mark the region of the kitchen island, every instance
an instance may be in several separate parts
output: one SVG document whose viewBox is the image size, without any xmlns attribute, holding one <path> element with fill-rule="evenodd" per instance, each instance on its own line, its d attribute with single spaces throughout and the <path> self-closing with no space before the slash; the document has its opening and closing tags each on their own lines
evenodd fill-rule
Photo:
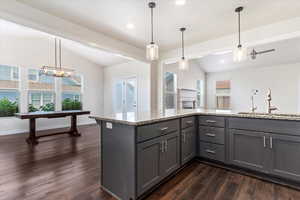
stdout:
<svg viewBox="0 0 300 200">
<path fill-rule="evenodd" d="M 101 127 L 101 184 L 104 189 L 119 199 L 125 200 L 142 198 L 164 181 L 189 164 L 195 158 L 234 170 L 239 169 L 274 182 L 296 185 L 300 182 L 300 115 L 277 115 L 242 113 L 206 110 L 183 110 L 167 114 L 145 113 L 138 113 L 134 116 L 130 113 L 123 113 L 107 116 L 92 116 Z"/>
</svg>

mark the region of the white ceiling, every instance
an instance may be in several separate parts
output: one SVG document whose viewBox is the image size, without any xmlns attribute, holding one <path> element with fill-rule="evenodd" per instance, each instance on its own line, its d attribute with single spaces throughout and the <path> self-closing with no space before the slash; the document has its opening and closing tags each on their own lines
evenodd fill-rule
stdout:
<svg viewBox="0 0 300 200">
<path fill-rule="evenodd" d="M 300 62 L 300 38 L 294 38 L 292 39 L 284 40 L 271 43 L 248 48 L 249 55 L 253 48 L 257 51 L 261 51 L 275 48 L 275 52 L 266 53 L 266 54 L 257 55 L 257 59 L 253 60 L 250 55 L 247 60 L 239 63 L 233 63 L 233 57 L 232 52 L 221 52 L 214 54 L 208 55 L 202 58 L 197 59 L 193 60 L 198 63 L 201 68 L 206 72 L 214 72 L 227 71 L 237 69 L 246 68 L 253 67 L 251 68 L 260 67 L 264 67 L 284 64 Z"/>
<path fill-rule="evenodd" d="M 180 46 L 180 32 L 177 30 L 182 26 L 187 26 L 186 37 L 187 45 L 235 33 L 237 28 L 237 17 L 233 10 L 240 5 L 245 6 L 245 10 L 242 14 L 242 30 L 248 30 L 260 26 L 300 16 L 300 0 L 187 0 L 186 6 L 176 6 L 173 0 L 157 0 L 159 7 L 155 10 L 156 32 L 156 39 L 163 50 L 169 50 Z M 18 1 L 48 13 L 96 31 L 100 32 L 117 39 L 142 48 L 149 42 L 149 22 L 150 18 L 147 6 L 148 0 L 78 0 L 74 1 L 66 0 L 18 0 Z M 130 22 L 135 25 L 135 29 L 131 30 L 126 29 L 126 25 Z"/>
<path fill-rule="evenodd" d="M 67 49 L 78 55 L 83 57 L 93 62 L 102 66 L 109 66 L 127 62 L 129 61 L 129 58 L 126 58 L 120 55 L 113 54 L 108 52 L 99 50 L 99 49 L 88 47 L 77 42 L 72 41 L 70 40 L 62 39 L 62 46 Z M 49 41 L 52 37 L 54 37 L 49 34 L 45 33 L 29 28 L 10 22 L 4 20 L 0 20 L 0 35 L 4 35 L 13 37 L 32 38 L 49 37 Z"/>
</svg>

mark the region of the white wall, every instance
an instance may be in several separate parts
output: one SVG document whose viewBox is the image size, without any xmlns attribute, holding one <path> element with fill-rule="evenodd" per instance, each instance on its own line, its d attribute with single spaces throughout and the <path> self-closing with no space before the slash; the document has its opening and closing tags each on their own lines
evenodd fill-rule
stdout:
<svg viewBox="0 0 300 200">
<path fill-rule="evenodd" d="M 107 67 L 104 68 L 104 114 L 111 114 L 114 112 L 113 97 L 113 91 L 115 82 L 121 79 L 133 77 L 137 77 L 137 88 L 138 86 L 137 96 L 138 112 L 150 111 L 150 64 L 145 63 L 138 61 L 130 61 L 130 62 Z"/>
<path fill-rule="evenodd" d="M 255 103 L 258 107 L 258 112 L 267 112 L 267 103 L 266 99 L 268 88 L 272 88 L 272 104 L 279 108 L 279 113 L 296 113 L 300 111 L 299 93 L 300 79 L 300 62 L 295 64 L 288 64 L 275 66 L 241 69 L 227 72 L 209 73 L 207 75 L 207 108 L 215 108 L 215 91 L 216 81 L 221 80 L 231 80 L 231 106 L 232 110 L 240 112 L 242 111 L 246 112 L 250 111 L 251 105 L 250 97 L 252 89 L 258 89 L 259 93 L 255 98 Z"/>
<path fill-rule="evenodd" d="M 21 78 L 26 79 L 27 77 L 26 73 L 28 68 L 34 68 L 39 69 L 42 65 L 53 64 L 54 49 L 53 44 L 50 44 L 48 36 L 28 37 L 21 38 L 19 37 L 10 37 L 1 35 L 0 51 L 1 53 L 0 60 L 0 64 L 16 66 L 20 67 L 21 74 Z M 65 49 L 63 49 L 63 54 L 62 61 L 64 66 L 68 66 L 74 68 L 76 72 L 83 75 L 84 81 L 83 85 L 84 89 L 83 98 L 83 110 L 90 110 L 94 114 L 101 114 L 103 110 L 103 67 L 95 64 L 84 58 Z M 13 117 L 9 117 L 7 118 L 0 118 L 0 134 L 6 134 L 24 132 L 28 131 L 28 120 L 20 120 Z M 37 130 L 69 126 L 69 118 L 64 118 L 62 119 L 41 119 L 37 120 Z M 21 111 L 25 111 L 27 108 L 27 85 L 21 85 Z M 88 116 L 79 117 L 78 124 L 94 123 L 94 121 L 89 119 Z"/>
</svg>

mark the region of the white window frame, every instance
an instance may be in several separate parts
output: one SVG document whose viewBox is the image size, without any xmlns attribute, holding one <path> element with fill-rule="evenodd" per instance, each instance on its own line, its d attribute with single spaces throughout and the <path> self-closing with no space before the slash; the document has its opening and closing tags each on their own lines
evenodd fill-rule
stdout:
<svg viewBox="0 0 300 200">
<path fill-rule="evenodd" d="M 197 108 L 204 108 L 204 94 L 205 96 L 204 91 L 204 80 L 200 79 L 198 80 L 196 80 L 196 96 L 197 100 L 196 105 Z M 200 88 L 198 88 L 198 81 L 200 84 Z M 200 103 L 198 100 L 198 96 L 200 96 Z"/>
<path fill-rule="evenodd" d="M 217 80 L 215 83 L 215 105 L 216 109 L 221 110 L 231 110 L 231 88 L 230 86 L 229 93 L 217 93 L 217 82 L 220 81 L 230 81 L 230 85 L 231 84 L 231 80 Z M 218 108 L 218 97 L 229 97 L 229 107 L 227 108 Z"/>
<path fill-rule="evenodd" d="M 32 104 L 31 93 L 41 93 L 40 106 L 40 107 L 44 105 L 44 99 L 43 97 L 45 92 L 49 92 L 53 93 L 51 101 L 54 103 L 54 107 L 56 105 L 55 98 L 56 94 L 55 91 L 49 90 L 29 90 L 28 93 L 28 107 L 30 103 L 31 104 Z"/>
</svg>

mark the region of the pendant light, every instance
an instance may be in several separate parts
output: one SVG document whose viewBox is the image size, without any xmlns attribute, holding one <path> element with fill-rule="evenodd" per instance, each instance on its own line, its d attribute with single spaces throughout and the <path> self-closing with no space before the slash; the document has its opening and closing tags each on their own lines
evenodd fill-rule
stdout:
<svg viewBox="0 0 300 200">
<path fill-rule="evenodd" d="M 62 55 L 61 40 L 56 38 L 55 39 L 55 66 L 43 66 L 40 71 L 40 74 L 47 75 L 47 76 L 60 77 L 70 77 L 73 75 L 74 71 L 75 70 L 64 68 L 62 66 Z M 57 58 L 57 49 L 59 52 L 59 60 Z M 58 60 L 59 61 L 59 65 L 58 62 Z"/>
<path fill-rule="evenodd" d="M 185 55 L 184 46 L 184 31 L 186 31 L 186 28 L 182 27 L 184 28 L 180 28 L 181 33 L 182 45 L 182 56 L 179 62 L 179 69 L 184 71 L 189 70 L 189 64 L 187 58 L 186 60 L 184 53 Z"/>
<path fill-rule="evenodd" d="M 153 10 L 156 6 L 156 3 L 154 2 L 150 2 L 148 5 L 151 10 L 151 41 L 149 45 L 148 46 L 147 44 L 146 51 L 147 60 L 154 61 L 154 60 L 158 60 L 159 56 L 159 51 L 158 44 L 157 46 L 154 42 L 153 29 Z"/>
<path fill-rule="evenodd" d="M 247 59 L 247 48 L 243 47 L 241 44 L 241 30 L 240 26 L 241 28 L 240 18 L 240 14 L 243 10 L 245 8 L 241 7 L 239 7 L 235 9 L 235 12 L 238 13 L 238 29 L 239 43 L 237 47 L 237 48 L 234 49 L 233 54 L 233 58 L 234 62 L 239 62 L 243 61 Z"/>
</svg>

